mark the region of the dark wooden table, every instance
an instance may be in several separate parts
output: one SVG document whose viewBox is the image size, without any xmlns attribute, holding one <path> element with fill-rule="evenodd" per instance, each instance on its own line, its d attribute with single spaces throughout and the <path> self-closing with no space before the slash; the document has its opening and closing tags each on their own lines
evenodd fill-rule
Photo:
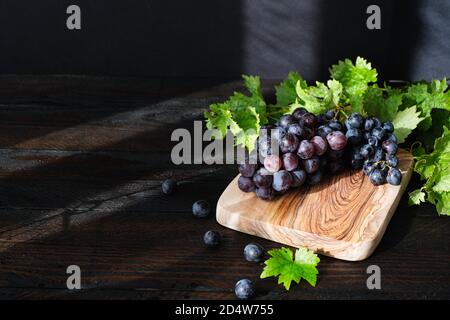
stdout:
<svg viewBox="0 0 450 320">
<path fill-rule="evenodd" d="M 368 260 L 360 262 L 345 262 L 323 256 L 319 268 L 320 273 L 316 289 L 303 282 L 287 293 L 273 279 L 257 280 L 263 267 L 245 262 L 242 252 L 245 244 L 255 240 L 267 248 L 278 247 L 278 244 L 223 228 L 216 223 L 213 215 L 203 220 L 195 219 L 190 212 L 194 200 L 206 199 L 214 206 L 222 191 L 236 173 L 236 166 L 214 165 L 190 165 L 176 166 L 170 163 L 170 136 L 173 129 L 183 127 L 193 131 L 193 120 L 202 119 L 202 112 L 209 103 L 221 100 L 239 87 L 237 82 L 224 83 L 208 80 L 155 80 L 57 76 L 1 76 L 0 81 L 0 299 L 219 299 L 234 298 L 233 288 L 236 281 L 242 278 L 255 279 L 258 287 L 258 299 L 450 299 L 450 217 L 439 217 L 432 206 L 408 207 L 404 196 L 378 249 Z M 202 234 L 209 229 L 219 229 L 223 236 L 223 246 L 216 250 L 208 250 L 202 246 Z M 70 291 L 66 287 L 66 267 L 77 264 L 82 270 L 82 289 Z M 368 290 L 366 286 L 368 265 L 378 265 L 381 269 L 382 290 Z M 177 194 L 166 196 L 159 191 L 162 179 L 173 175 L 181 182 Z M 265 92 L 270 94 L 271 81 L 265 81 Z M 418 184 L 413 178 L 408 191 Z"/>
</svg>

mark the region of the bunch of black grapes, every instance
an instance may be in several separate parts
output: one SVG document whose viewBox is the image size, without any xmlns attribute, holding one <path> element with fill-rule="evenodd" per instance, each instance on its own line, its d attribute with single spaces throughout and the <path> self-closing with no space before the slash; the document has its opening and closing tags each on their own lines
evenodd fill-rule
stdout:
<svg viewBox="0 0 450 320">
<path fill-rule="evenodd" d="M 298 108 L 290 115 L 283 115 L 275 125 L 268 125 L 262 126 L 255 147 L 256 152 L 254 158 L 248 157 L 239 167 L 240 176 L 238 180 L 238 187 L 245 192 L 255 191 L 258 197 L 265 200 L 271 200 L 278 194 L 284 193 L 291 188 L 298 187 L 306 183 L 312 185 L 319 183 L 326 174 L 334 174 L 347 168 L 362 169 L 369 177 L 373 184 L 378 185 L 388 182 L 396 185 L 400 183 L 401 173 L 397 168 L 398 160 L 395 155 L 397 150 L 397 142 L 393 132 L 393 125 L 388 122 L 383 123 L 372 117 L 365 119 L 359 114 L 353 112 L 344 123 L 338 121 L 334 111 L 329 111 L 324 114 L 316 116 L 303 108 Z"/>
<path fill-rule="evenodd" d="M 351 167 L 354 169 L 362 169 L 374 185 L 381 185 L 387 182 L 392 185 L 400 185 L 402 176 L 401 172 L 398 168 L 399 161 L 396 155 L 398 150 L 397 139 L 394 133 L 394 128 L 392 122 L 386 122 L 382 123 L 378 118 L 374 117 L 363 118 L 359 113 L 352 113 L 345 122 L 347 139 L 351 146 Z"/>
</svg>

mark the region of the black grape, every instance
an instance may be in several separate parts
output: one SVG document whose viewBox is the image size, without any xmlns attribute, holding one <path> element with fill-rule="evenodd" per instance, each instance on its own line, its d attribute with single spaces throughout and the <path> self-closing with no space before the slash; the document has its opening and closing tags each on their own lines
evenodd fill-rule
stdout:
<svg viewBox="0 0 450 320">
<path fill-rule="evenodd" d="M 274 173 L 273 177 L 273 181 L 272 185 L 273 189 L 279 192 L 283 192 L 287 191 L 292 184 L 293 180 L 293 179 L 289 171 L 283 170 Z"/>
<path fill-rule="evenodd" d="M 264 168 L 260 168 L 253 177 L 253 181 L 256 187 L 260 188 L 261 187 L 271 187 L 273 179 L 273 177 L 271 173 L 267 170 Z"/>
<path fill-rule="evenodd" d="M 383 150 L 385 150 L 387 154 L 392 155 L 396 154 L 398 149 L 398 147 L 396 143 L 392 141 L 388 140 L 384 140 L 386 141 L 383 141 L 382 146 Z"/>
<path fill-rule="evenodd" d="M 369 174 L 369 178 L 372 183 L 377 186 L 380 185 L 384 184 L 386 181 L 386 174 L 382 171 L 379 169 L 375 169 Z"/>
<path fill-rule="evenodd" d="M 316 172 L 320 167 L 320 159 L 316 156 L 309 159 L 303 160 L 302 161 L 303 167 L 305 171 L 309 174 Z"/>
<path fill-rule="evenodd" d="M 333 131 L 332 133 L 328 134 L 326 138 L 328 143 L 328 144 L 332 150 L 340 150 L 344 149 L 347 143 L 347 139 L 345 135 L 340 131 Z"/>
<path fill-rule="evenodd" d="M 387 182 L 392 185 L 400 185 L 402 177 L 401 171 L 396 168 L 390 168 L 388 172 L 386 178 Z"/>
<path fill-rule="evenodd" d="M 242 176 L 247 177 L 252 177 L 254 174 L 257 168 L 257 165 L 255 164 L 240 164 L 238 168 Z"/>
<path fill-rule="evenodd" d="M 296 135 L 289 133 L 288 133 L 282 137 L 280 144 L 280 149 L 283 153 L 290 152 L 294 152 L 298 149 L 299 145 L 299 140 Z"/>
<path fill-rule="evenodd" d="M 314 148 L 315 154 L 320 156 L 321 155 L 325 154 L 328 148 L 328 141 L 320 136 L 315 136 L 309 141 L 313 144 Z"/>
<path fill-rule="evenodd" d="M 292 183 L 292 187 L 298 187 L 304 184 L 305 181 L 307 176 L 306 172 L 303 170 L 297 170 L 292 172 L 292 176 L 293 180 Z"/>
<path fill-rule="evenodd" d="M 239 189 L 245 192 L 250 192 L 255 190 L 255 185 L 252 178 L 249 178 L 241 175 L 238 180 L 238 185 Z"/>
<path fill-rule="evenodd" d="M 319 127 L 317 131 L 317 134 L 323 138 L 326 139 L 326 136 L 334 130 L 330 128 L 330 127 L 326 125 L 323 125 Z"/>
<path fill-rule="evenodd" d="M 285 128 L 294 123 L 296 123 L 296 119 L 291 115 L 283 115 L 279 120 L 278 122 L 279 126 L 283 127 Z"/>
<path fill-rule="evenodd" d="M 293 153 L 286 153 L 282 155 L 282 158 L 283 166 L 286 170 L 291 171 L 297 169 L 299 163 L 299 159 L 297 155 Z"/>
<path fill-rule="evenodd" d="M 314 156 L 315 149 L 313 143 L 307 140 L 302 140 L 299 145 L 297 153 L 300 158 L 303 159 L 308 159 Z"/>
<path fill-rule="evenodd" d="M 293 112 L 292 115 L 298 120 L 300 120 L 302 116 L 308 112 L 307 110 L 301 107 L 300 108 L 296 108 Z"/>
<path fill-rule="evenodd" d="M 275 194 L 273 189 L 271 188 L 273 187 L 259 187 L 261 188 L 256 188 L 256 192 L 255 192 L 257 197 L 264 200 L 271 200 L 274 198 Z"/>
<path fill-rule="evenodd" d="M 268 155 L 264 160 L 264 166 L 269 172 L 273 173 L 278 171 L 282 166 L 282 162 L 280 158 L 276 155 Z"/>
</svg>

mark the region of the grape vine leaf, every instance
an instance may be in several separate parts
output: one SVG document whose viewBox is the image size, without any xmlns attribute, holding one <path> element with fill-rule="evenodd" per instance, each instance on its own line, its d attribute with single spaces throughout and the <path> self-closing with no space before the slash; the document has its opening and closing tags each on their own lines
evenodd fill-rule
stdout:
<svg viewBox="0 0 450 320">
<path fill-rule="evenodd" d="M 446 77 L 442 80 L 433 79 L 431 83 L 419 83 L 409 86 L 405 94 L 405 98 L 410 101 L 411 104 L 415 104 L 421 113 L 421 115 L 424 119 L 419 127 L 423 131 L 428 130 L 432 124 L 432 120 L 431 113 L 433 109 L 442 109 L 450 111 L 450 91 L 446 91 L 448 87 Z"/>
<path fill-rule="evenodd" d="M 384 95 L 384 91 L 388 91 L 375 85 L 368 87 L 368 88 L 364 95 L 364 109 L 369 115 L 377 117 L 382 121 L 393 121 L 398 111 L 399 107 L 402 103 L 403 94 L 400 90 L 390 89 L 389 94 L 385 99 Z"/>
<path fill-rule="evenodd" d="M 294 261 L 293 252 L 288 248 L 283 247 L 279 249 L 273 249 L 268 252 L 270 258 L 265 261 L 265 266 L 261 274 L 260 278 L 274 277 L 278 277 L 278 284 L 283 284 L 286 290 L 290 289 L 292 280 L 298 284 L 303 277 L 312 287 L 316 285 L 318 271 L 317 266 L 320 261 L 319 257 L 314 252 L 304 248 L 297 249 L 295 253 L 295 259 Z"/>
<path fill-rule="evenodd" d="M 291 105 L 291 111 L 298 107 L 303 107 L 310 112 L 317 115 L 326 111 L 338 105 L 342 92 L 342 85 L 336 80 L 328 80 L 326 85 L 320 82 L 316 82 L 316 85 L 305 88 L 302 86 L 300 81 L 297 82 L 296 89 L 297 94 L 298 98 L 296 102 Z"/>
<path fill-rule="evenodd" d="M 262 95 L 260 78 L 256 76 L 249 76 L 243 75 L 244 85 L 251 95 L 246 95 L 240 92 L 236 92 L 231 96 L 225 102 L 221 103 L 211 104 L 208 111 L 205 111 L 204 116 L 206 120 L 206 125 L 208 129 L 216 129 L 220 132 L 221 138 L 225 137 L 226 133 L 228 129 L 232 132 L 235 137 L 235 144 L 244 146 L 251 152 L 254 148 L 255 143 L 261 125 L 267 123 L 266 104 Z"/>
<path fill-rule="evenodd" d="M 277 100 L 276 104 L 280 106 L 288 106 L 295 102 L 297 97 L 296 88 L 297 83 L 299 82 L 299 84 L 302 88 L 306 88 L 307 84 L 305 80 L 297 73 L 299 72 L 290 71 L 287 78 L 275 87 L 276 93 L 276 100 Z"/>
<path fill-rule="evenodd" d="M 432 122 L 432 126 L 428 130 L 424 132 L 420 132 L 418 138 L 423 144 L 426 150 L 433 150 L 435 140 L 440 137 L 443 133 L 443 126 L 450 128 L 450 111 L 442 109 L 433 109 L 431 113 Z"/>
<path fill-rule="evenodd" d="M 424 119 L 420 117 L 420 112 L 418 112 L 416 106 L 411 107 L 406 109 L 398 112 L 392 122 L 394 126 L 394 133 L 398 139 L 398 143 L 403 143 L 408 136 L 417 126 L 417 125 Z"/>
<path fill-rule="evenodd" d="M 229 128 L 233 134 L 237 134 L 240 130 L 238 124 L 233 120 L 233 116 L 225 103 L 220 104 L 214 104 L 210 105 L 210 110 L 205 112 L 206 123 L 207 129 L 216 129 L 220 132 L 221 136 L 216 138 L 224 138 Z"/>
<path fill-rule="evenodd" d="M 243 105 L 250 106 L 254 107 L 258 115 L 261 124 L 267 124 L 266 108 L 266 104 L 264 98 L 262 94 L 260 77 L 254 76 L 243 75 L 244 85 L 251 95 L 249 96 L 245 95 L 241 93 L 235 93 L 230 98 L 231 103 L 233 103 L 235 99 L 238 104 Z"/>
<path fill-rule="evenodd" d="M 439 214 L 446 215 L 450 215 L 450 130 L 446 127 L 444 127 L 442 136 L 435 141 L 434 150 L 428 154 L 422 154 L 416 157 L 416 162 L 414 169 L 421 177 L 422 180 L 426 180 L 420 191 L 413 191 L 410 195 L 410 203 L 415 204 L 420 203 L 418 199 L 423 201 L 426 192 L 426 200 L 435 205 Z M 418 192 L 423 192 L 424 195 L 418 195 Z"/>
<path fill-rule="evenodd" d="M 418 205 L 422 202 L 425 202 L 425 191 L 424 193 L 421 189 L 417 189 L 409 193 L 409 201 L 408 201 L 410 205 Z"/>
<path fill-rule="evenodd" d="M 377 70 L 370 65 L 372 64 L 362 57 L 357 57 L 354 65 L 351 60 L 347 59 L 338 62 L 338 64 L 334 65 L 330 68 L 330 74 L 332 78 L 338 81 L 342 84 L 344 93 L 344 103 L 348 103 L 352 105 L 352 110 L 356 112 L 364 113 L 363 104 L 363 96 L 370 83 L 375 83 L 377 80 Z"/>
</svg>

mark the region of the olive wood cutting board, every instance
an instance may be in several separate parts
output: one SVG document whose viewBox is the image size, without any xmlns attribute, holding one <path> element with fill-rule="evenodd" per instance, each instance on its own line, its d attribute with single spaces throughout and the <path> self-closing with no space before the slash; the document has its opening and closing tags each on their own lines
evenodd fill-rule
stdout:
<svg viewBox="0 0 450 320">
<path fill-rule="evenodd" d="M 248 193 L 242 192 L 237 185 L 238 176 L 230 183 L 218 201 L 216 215 L 217 221 L 224 226 L 239 231 L 271 240 L 294 247 L 306 247 L 321 254 L 344 260 L 353 261 L 363 260 L 371 255 L 379 243 L 406 187 L 411 177 L 413 158 L 411 154 L 403 150 L 398 150 L 399 168 L 403 174 L 401 185 L 397 186 L 387 184 L 380 186 L 374 186 L 362 171 L 349 171 L 329 177 L 319 184 L 314 186 L 305 186 L 293 189 L 271 201 L 265 201 L 257 198 L 254 192 Z"/>
</svg>

